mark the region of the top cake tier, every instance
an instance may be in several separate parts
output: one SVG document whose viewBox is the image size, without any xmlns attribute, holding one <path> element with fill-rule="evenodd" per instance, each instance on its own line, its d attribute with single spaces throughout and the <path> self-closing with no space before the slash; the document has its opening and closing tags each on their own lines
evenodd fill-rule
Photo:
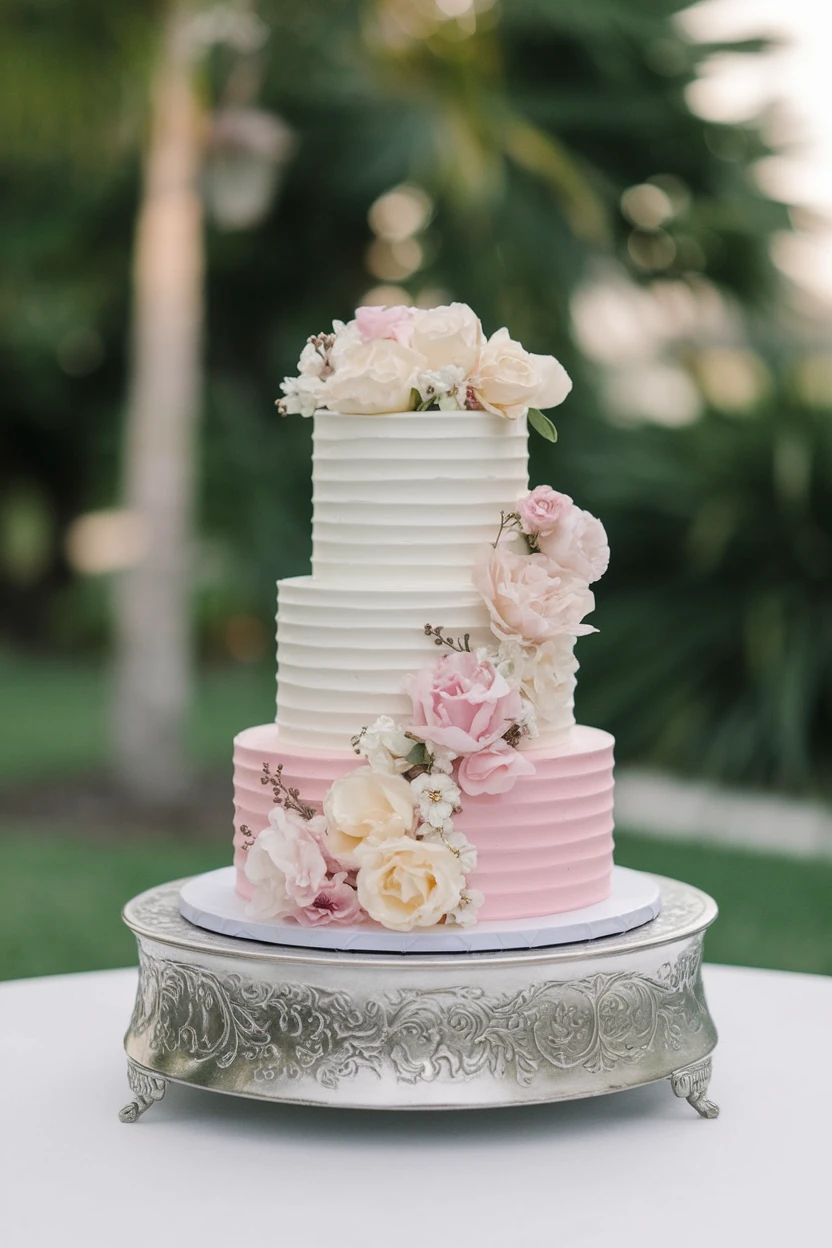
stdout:
<svg viewBox="0 0 832 1248">
<path fill-rule="evenodd" d="M 493 541 L 501 509 L 509 509 L 528 489 L 527 423 L 525 417 L 514 421 L 478 411 L 439 411 L 350 416 L 323 411 L 315 414 L 313 472 L 313 575 L 316 581 L 338 584 L 401 587 L 469 584 L 476 553 L 483 542 Z"/>
</svg>

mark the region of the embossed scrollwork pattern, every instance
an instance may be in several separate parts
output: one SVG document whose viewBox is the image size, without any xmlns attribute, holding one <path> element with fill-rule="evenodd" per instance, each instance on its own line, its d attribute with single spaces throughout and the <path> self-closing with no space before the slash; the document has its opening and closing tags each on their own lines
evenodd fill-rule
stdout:
<svg viewBox="0 0 832 1248">
<path fill-rule="evenodd" d="M 140 983 L 129 1034 L 144 1041 L 151 1055 L 184 1054 L 191 1063 L 208 1063 L 223 1071 L 242 1063 L 254 1083 L 311 1076 L 329 1089 L 365 1070 L 379 1075 L 390 1069 L 401 1083 L 463 1078 L 486 1073 L 527 1086 L 542 1073 L 553 1075 L 581 1067 L 590 1074 L 644 1061 L 649 1054 L 678 1052 L 684 1039 L 701 1029 L 707 1014 L 700 983 L 701 940 L 695 939 L 652 976 L 626 969 L 528 985 L 518 992 L 493 995 L 478 987 L 396 989 L 360 999 L 308 983 L 268 983 L 142 953 Z"/>
</svg>

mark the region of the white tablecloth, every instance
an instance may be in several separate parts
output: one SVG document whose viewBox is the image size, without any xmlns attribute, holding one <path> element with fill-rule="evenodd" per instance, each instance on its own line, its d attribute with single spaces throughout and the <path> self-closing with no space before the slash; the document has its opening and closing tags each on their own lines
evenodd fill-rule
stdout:
<svg viewBox="0 0 832 1248">
<path fill-rule="evenodd" d="M 129 1098 L 121 1040 L 132 1006 L 136 972 L 125 970 L 0 984 L 0 1242 L 4 1248 L 166 1248 L 170 1245 L 233 1248 L 285 1245 L 289 1248 L 617 1248 L 657 1246 L 735 1248 L 832 1243 L 832 1077 L 832 979 L 709 966 L 705 985 L 720 1034 L 711 1093 L 723 1112 L 717 1121 L 702 1121 L 665 1083 L 597 1099 L 550 1106 L 450 1114 L 395 1114 L 307 1109 L 240 1100 L 173 1085 L 136 1125 L 120 1124 L 116 1113 Z"/>
</svg>

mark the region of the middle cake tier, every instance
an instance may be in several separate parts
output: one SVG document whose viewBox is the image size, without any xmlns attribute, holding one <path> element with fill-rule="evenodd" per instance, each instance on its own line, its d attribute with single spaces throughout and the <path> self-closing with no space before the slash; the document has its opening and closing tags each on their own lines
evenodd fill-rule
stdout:
<svg viewBox="0 0 832 1248">
<path fill-rule="evenodd" d="M 353 588 L 325 583 L 309 576 L 284 579 L 278 583 L 277 643 L 277 721 L 284 744 L 315 749 L 349 749 L 350 738 L 382 714 L 405 721 L 411 713 L 411 701 L 402 689 L 403 679 L 443 653 L 425 632 L 425 625 L 441 626 L 449 637 L 469 636 L 470 649 L 493 644 L 488 612 L 477 592 L 471 586 L 404 589 L 389 587 Z"/>
</svg>

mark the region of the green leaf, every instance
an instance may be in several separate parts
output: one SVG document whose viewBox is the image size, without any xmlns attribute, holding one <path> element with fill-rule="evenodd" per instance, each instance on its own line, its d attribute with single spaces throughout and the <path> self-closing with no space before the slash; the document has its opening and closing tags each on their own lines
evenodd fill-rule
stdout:
<svg viewBox="0 0 832 1248">
<path fill-rule="evenodd" d="M 557 442 L 558 435 L 555 427 L 552 421 L 538 409 L 530 408 L 528 412 L 528 424 L 547 440 L 553 443 Z"/>
<path fill-rule="evenodd" d="M 412 766 L 427 765 L 430 761 L 430 756 L 424 743 L 420 742 L 414 745 L 407 756 L 407 760 Z"/>
<path fill-rule="evenodd" d="M 410 396 L 411 410 L 420 410 L 420 407 L 422 400 L 420 392 L 414 387 L 411 390 Z"/>
</svg>

